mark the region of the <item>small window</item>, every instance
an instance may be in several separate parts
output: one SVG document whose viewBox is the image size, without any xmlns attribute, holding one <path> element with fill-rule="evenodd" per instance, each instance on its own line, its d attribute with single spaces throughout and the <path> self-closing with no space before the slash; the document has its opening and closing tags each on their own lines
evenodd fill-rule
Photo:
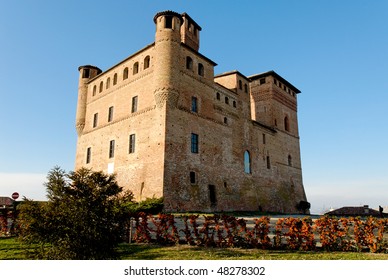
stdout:
<svg viewBox="0 0 388 280">
<path fill-rule="evenodd" d="M 237 106 L 236 101 L 233 101 L 233 107 L 236 108 Z"/>
<path fill-rule="evenodd" d="M 251 162 L 250 155 L 249 151 L 245 151 L 244 154 L 244 172 L 248 174 L 252 173 L 251 172 Z"/>
<path fill-rule="evenodd" d="M 266 144 L 266 134 L 262 134 L 262 138 L 263 144 Z"/>
<path fill-rule="evenodd" d="M 100 84 L 99 88 L 99 92 L 100 94 L 103 90 L 103 81 L 101 81 Z"/>
<path fill-rule="evenodd" d="M 123 72 L 123 80 L 128 79 L 128 67 L 126 67 Z"/>
<path fill-rule="evenodd" d="M 269 156 L 266 157 L 267 169 L 271 169 L 271 165 L 270 158 Z"/>
<path fill-rule="evenodd" d="M 228 104 L 229 104 L 229 98 L 227 97 L 225 97 L 225 103 Z"/>
<path fill-rule="evenodd" d="M 261 78 L 260 81 L 260 85 L 261 85 L 266 83 L 266 79 L 265 78 Z"/>
<path fill-rule="evenodd" d="M 108 115 L 108 122 L 111 122 L 113 119 L 113 112 L 114 108 L 112 105 L 110 108 L 109 106 Z"/>
<path fill-rule="evenodd" d="M 248 93 L 248 85 L 246 84 L 244 84 L 244 92 L 247 93 Z"/>
<path fill-rule="evenodd" d="M 86 160 L 86 164 L 89 164 L 91 161 L 91 147 L 88 147 L 87 149 Z"/>
<path fill-rule="evenodd" d="M 198 75 L 203 76 L 204 76 L 204 67 L 200 62 L 198 65 Z"/>
<path fill-rule="evenodd" d="M 115 73 L 113 79 L 113 85 L 116 85 L 117 83 L 117 73 Z"/>
<path fill-rule="evenodd" d="M 214 185 L 210 185 L 208 186 L 209 190 L 209 195 L 210 203 L 211 207 L 216 207 L 217 205 L 216 192 L 215 187 Z"/>
<path fill-rule="evenodd" d="M 192 100 L 191 107 L 191 111 L 197 113 L 198 111 L 197 97 L 194 97 L 193 95 Z"/>
<path fill-rule="evenodd" d="M 110 142 L 109 149 L 109 158 L 113 158 L 114 156 L 115 144 L 115 140 L 111 140 Z"/>
<path fill-rule="evenodd" d="M 224 117 L 224 124 L 228 124 L 228 120 L 227 117 Z"/>
<path fill-rule="evenodd" d="M 109 89 L 110 85 L 110 78 L 107 78 L 106 85 L 106 89 Z"/>
<path fill-rule="evenodd" d="M 191 57 L 187 56 L 186 59 L 186 69 L 192 70 L 193 68 L 193 61 Z"/>
<path fill-rule="evenodd" d="M 242 90 L 242 82 L 243 81 L 239 80 L 239 89 Z"/>
<path fill-rule="evenodd" d="M 98 113 L 95 113 L 93 117 L 93 128 L 97 127 L 98 123 Z"/>
<path fill-rule="evenodd" d="M 284 129 L 287 131 L 289 131 L 289 120 L 287 116 L 284 118 Z"/>
<path fill-rule="evenodd" d="M 133 75 L 137 74 L 139 71 L 139 64 L 137 61 L 135 64 L 134 62 L 133 69 Z"/>
<path fill-rule="evenodd" d="M 196 182 L 196 173 L 192 171 L 190 173 L 190 182 L 191 184 L 195 184 Z"/>
<path fill-rule="evenodd" d="M 93 88 L 93 96 L 97 95 L 96 94 L 96 90 L 97 91 L 96 85 L 94 85 Z"/>
<path fill-rule="evenodd" d="M 198 153 L 199 149 L 198 148 L 198 135 L 193 133 L 191 135 L 191 152 L 194 153 Z"/>
<path fill-rule="evenodd" d="M 291 166 L 292 166 L 292 159 L 291 155 L 288 155 L 288 165 Z"/>
<path fill-rule="evenodd" d="M 216 94 L 216 99 L 219 100 L 220 100 L 220 93 L 218 91 Z"/>
<path fill-rule="evenodd" d="M 137 112 L 138 102 L 138 96 L 134 96 L 133 98 L 132 96 L 132 102 L 131 113 L 133 113 Z"/>
<path fill-rule="evenodd" d="M 135 134 L 131 134 L 129 137 L 129 153 L 134 153 L 135 151 Z"/>
<path fill-rule="evenodd" d="M 84 68 L 83 71 L 82 78 L 89 78 L 90 76 L 90 69 Z"/>
<path fill-rule="evenodd" d="M 171 16 L 165 16 L 165 28 L 172 29 L 173 23 L 173 17 Z"/>
<path fill-rule="evenodd" d="M 150 56 L 146 56 L 144 60 L 144 69 L 146 69 L 150 67 Z"/>
</svg>

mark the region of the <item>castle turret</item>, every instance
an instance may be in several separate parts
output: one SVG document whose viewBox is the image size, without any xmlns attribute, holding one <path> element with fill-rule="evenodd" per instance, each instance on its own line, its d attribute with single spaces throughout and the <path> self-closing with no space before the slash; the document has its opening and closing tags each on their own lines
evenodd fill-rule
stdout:
<svg viewBox="0 0 388 280">
<path fill-rule="evenodd" d="M 181 41 L 196 51 L 198 51 L 200 45 L 199 40 L 200 36 L 200 32 L 202 29 L 187 13 L 183 13 L 182 15 L 184 22 L 181 28 Z"/>
<path fill-rule="evenodd" d="M 81 135 L 85 125 L 86 105 L 87 100 L 88 82 L 93 78 L 102 72 L 98 67 L 88 65 L 78 67 L 79 73 L 78 99 L 76 115 L 76 128 L 78 135 Z"/>
<path fill-rule="evenodd" d="M 154 21 L 156 25 L 155 46 L 155 56 L 157 60 L 155 64 L 155 72 L 154 76 L 155 90 L 154 95 L 158 108 L 162 108 L 166 102 L 170 106 L 175 107 L 179 96 L 178 83 L 179 85 L 178 75 L 173 72 L 179 69 L 181 36 L 180 30 L 183 23 L 183 19 L 181 15 L 172 11 L 166 11 L 155 14 Z"/>
</svg>

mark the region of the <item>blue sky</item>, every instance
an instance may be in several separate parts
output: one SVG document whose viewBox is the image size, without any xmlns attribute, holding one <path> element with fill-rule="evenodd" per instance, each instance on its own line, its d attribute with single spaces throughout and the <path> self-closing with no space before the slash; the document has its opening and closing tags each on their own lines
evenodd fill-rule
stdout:
<svg viewBox="0 0 388 280">
<path fill-rule="evenodd" d="M 15 191 L 26 197 L 37 199 L 45 199 L 44 183 L 47 172 L 57 164 L 69 172 L 74 168 L 76 141 L 75 120 L 78 80 L 78 65 L 93 64 L 104 70 L 154 41 L 155 29 L 152 17 L 159 11 L 172 10 L 182 13 L 186 12 L 202 27 L 200 52 L 217 63 L 216 74 L 236 69 L 247 76 L 271 70 L 275 71 L 303 92 L 298 96 L 299 124 L 304 185 L 308 199 L 312 204 L 312 212 L 317 213 L 331 207 L 367 205 L 373 207 L 388 206 L 388 151 L 387 147 L 388 63 L 388 2 L 383 0 L 369 1 L 339 1 L 279 0 L 236 1 L 196 0 L 100 1 L 60 0 L 10 1 L 0 0 L 0 129 L 0 196 L 8 196 Z"/>
</svg>

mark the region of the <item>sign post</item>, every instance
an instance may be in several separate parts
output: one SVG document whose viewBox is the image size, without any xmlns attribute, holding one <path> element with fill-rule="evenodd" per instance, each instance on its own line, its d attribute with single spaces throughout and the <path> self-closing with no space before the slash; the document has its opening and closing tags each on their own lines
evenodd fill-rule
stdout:
<svg viewBox="0 0 388 280">
<path fill-rule="evenodd" d="M 13 218 L 11 230 L 11 233 L 13 233 L 15 229 L 16 220 L 17 216 L 16 211 L 16 206 L 17 204 L 16 199 L 20 198 L 19 197 L 19 193 L 18 192 L 14 192 L 13 194 L 12 192 L 13 206 Z"/>
</svg>

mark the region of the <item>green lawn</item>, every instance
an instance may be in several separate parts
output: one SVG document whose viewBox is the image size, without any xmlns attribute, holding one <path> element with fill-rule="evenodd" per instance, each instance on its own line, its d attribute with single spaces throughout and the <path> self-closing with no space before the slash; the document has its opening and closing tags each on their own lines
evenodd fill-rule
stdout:
<svg viewBox="0 0 388 280">
<path fill-rule="evenodd" d="M 118 251 L 121 259 L 146 260 L 218 260 L 222 259 L 227 260 L 314 260 L 388 260 L 388 254 L 382 254 L 343 252 L 313 252 L 291 251 L 269 250 L 228 248 L 229 249 L 209 248 L 197 247 L 185 245 L 171 246 L 165 246 L 141 244 L 126 244 L 122 243 L 119 247 Z M 24 252 L 28 248 L 24 245 L 14 238 L 0 238 L 0 260 L 11 260 L 26 259 Z"/>
</svg>

